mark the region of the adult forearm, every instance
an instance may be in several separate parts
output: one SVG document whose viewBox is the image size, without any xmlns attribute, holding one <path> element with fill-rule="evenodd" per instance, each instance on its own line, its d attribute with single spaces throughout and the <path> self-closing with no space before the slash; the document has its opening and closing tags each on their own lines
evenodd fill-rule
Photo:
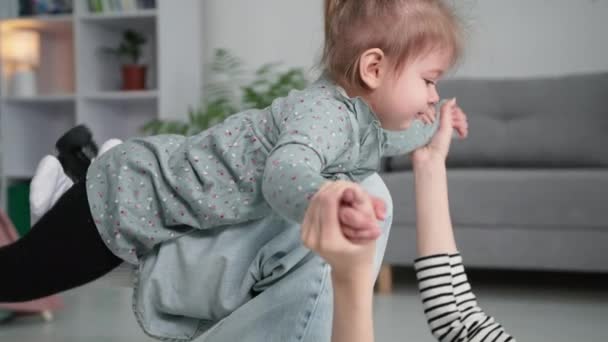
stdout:
<svg viewBox="0 0 608 342">
<path fill-rule="evenodd" d="M 444 162 L 430 162 L 423 164 L 415 164 L 414 169 L 417 223 L 417 247 L 419 256 L 425 256 L 442 253 L 456 253 L 457 249 L 453 232 L 449 209 L 447 177 L 447 170 Z"/>
<path fill-rule="evenodd" d="M 374 342 L 373 331 L 372 305 L 373 299 L 373 287 L 372 282 L 362 281 L 360 279 L 370 279 L 372 278 L 360 278 L 349 281 L 332 276 L 333 280 L 334 294 L 334 312 L 332 334 L 332 342 Z"/>
</svg>

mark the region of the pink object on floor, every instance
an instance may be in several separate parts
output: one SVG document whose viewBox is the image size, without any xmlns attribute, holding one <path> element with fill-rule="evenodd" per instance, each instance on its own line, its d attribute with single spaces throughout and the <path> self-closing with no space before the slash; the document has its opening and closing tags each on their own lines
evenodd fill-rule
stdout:
<svg viewBox="0 0 608 342">
<path fill-rule="evenodd" d="M 19 313 L 37 313 L 51 310 L 53 311 L 63 307 L 63 301 L 59 296 L 55 295 L 27 302 L 13 303 L 0 303 L 0 309 L 4 309 Z M 16 230 L 12 222 L 3 210 L 0 209 L 0 247 L 14 242 L 19 238 Z"/>
</svg>

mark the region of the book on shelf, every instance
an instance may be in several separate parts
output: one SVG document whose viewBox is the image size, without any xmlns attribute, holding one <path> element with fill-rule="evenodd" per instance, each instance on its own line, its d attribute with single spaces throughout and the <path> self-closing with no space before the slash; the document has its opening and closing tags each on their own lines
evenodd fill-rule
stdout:
<svg viewBox="0 0 608 342">
<path fill-rule="evenodd" d="M 130 12 L 145 9 L 152 9 L 156 8 L 156 0 L 88 0 L 88 8 L 90 13 L 109 13 Z"/>
<path fill-rule="evenodd" d="M 73 11 L 73 0 L 7 0 L 9 1 L 3 0 L 7 3 L 11 3 L 18 8 L 16 12 L 20 16 L 25 17 L 41 15 L 71 14 Z"/>
<path fill-rule="evenodd" d="M 8 214 L 20 236 L 24 236 L 28 231 L 30 227 L 30 212 L 29 203 L 30 181 L 20 181 L 7 187 L 8 210 Z"/>
</svg>

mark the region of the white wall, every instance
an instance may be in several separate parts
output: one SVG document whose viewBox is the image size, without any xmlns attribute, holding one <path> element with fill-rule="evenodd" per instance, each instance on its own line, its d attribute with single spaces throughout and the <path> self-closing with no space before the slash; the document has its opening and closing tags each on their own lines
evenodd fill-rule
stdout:
<svg viewBox="0 0 608 342">
<path fill-rule="evenodd" d="M 165 119 L 186 118 L 189 108 L 197 105 L 200 101 L 202 90 L 203 73 L 201 60 L 205 60 L 203 54 L 203 43 L 206 35 L 201 35 L 204 9 L 200 0 L 178 0 L 182 6 L 176 6 L 174 1 L 158 1 L 157 6 L 162 15 L 158 17 L 159 25 L 163 29 L 158 32 L 158 62 L 162 67 L 158 76 L 161 81 L 159 84 L 160 92 L 164 95 L 159 98 L 159 117 Z M 179 37 L 189 37 L 183 39 Z"/>
<path fill-rule="evenodd" d="M 322 9 L 322 1 L 316 0 L 205 0 L 204 11 L 205 22 L 203 26 L 205 41 L 206 56 L 210 58 L 215 48 L 226 48 L 242 59 L 249 66 L 253 68 L 269 62 L 283 62 L 288 66 L 295 66 L 308 68 L 314 65 L 313 61 L 320 55 L 323 36 Z"/>
<path fill-rule="evenodd" d="M 465 17 L 469 17 L 472 31 L 466 59 L 457 74 L 466 76 L 491 76 L 524 77 L 532 75 L 552 75 L 600 71 L 608 71 L 608 0 L 468 0 L 469 6 Z"/>
<path fill-rule="evenodd" d="M 608 71 L 608 0 L 456 0 L 461 14 L 469 23 L 471 30 L 466 59 L 455 74 L 464 77 L 525 77 L 533 75 L 552 75 L 600 71 Z M 204 0 L 204 31 L 206 55 L 210 55 L 213 49 L 219 47 L 227 48 L 243 59 L 249 66 L 254 67 L 270 61 L 284 61 L 286 65 L 310 68 L 318 58 L 322 43 L 322 0 Z"/>
</svg>

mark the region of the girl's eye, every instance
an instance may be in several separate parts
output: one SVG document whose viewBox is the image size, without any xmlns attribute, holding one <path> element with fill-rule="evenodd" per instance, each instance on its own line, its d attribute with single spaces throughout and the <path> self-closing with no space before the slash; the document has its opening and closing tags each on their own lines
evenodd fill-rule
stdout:
<svg viewBox="0 0 608 342">
<path fill-rule="evenodd" d="M 428 85 L 436 85 L 436 83 L 430 80 L 426 79 L 425 78 L 425 83 Z"/>
</svg>

